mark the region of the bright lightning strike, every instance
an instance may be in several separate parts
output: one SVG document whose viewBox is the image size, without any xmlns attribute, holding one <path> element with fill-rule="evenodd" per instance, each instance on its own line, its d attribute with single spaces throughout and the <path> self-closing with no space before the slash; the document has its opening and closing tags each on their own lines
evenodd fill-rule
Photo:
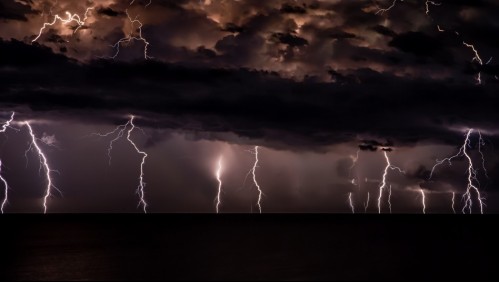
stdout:
<svg viewBox="0 0 499 282">
<path fill-rule="evenodd" d="M 481 212 L 483 215 L 484 198 L 482 198 L 481 194 L 478 187 L 479 185 L 477 177 L 477 172 L 473 165 L 472 159 L 471 158 L 467 151 L 467 147 L 471 147 L 470 142 L 470 136 L 474 129 L 469 129 L 466 134 L 464 143 L 456 154 L 450 157 L 441 160 L 437 160 L 430 173 L 429 180 L 433 176 L 434 170 L 440 165 L 446 162 L 450 165 L 452 165 L 452 160 L 458 157 L 464 157 L 468 160 L 467 179 L 467 186 L 466 191 L 463 196 L 465 204 L 461 212 L 465 213 L 468 208 L 470 214 L 472 211 L 472 194 L 473 190 L 477 195 L 477 198 Z M 477 185 L 473 184 L 476 182 L 478 183 Z M 481 136 L 479 142 L 480 144 L 481 140 Z"/>
<path fill-rule="evenodd" d="M 1 205 L 0 209 L 2 214 L 4 213 L 4 208 L 8 201 L 8 194 L 9 186 L 5 178 L 3 177 L 2 172 L 2 162 L 0 158 L 0 181 L 3 183 L 4 187 L 4 198 Z M 13 111 L 10 117 L 10 118 L 10 119 L 3 123 L 0 130 L 0 133 L 5 133 L 8 127 L 9 129 L 11 124 L 14 118 L 15 113 Z"/>
<path fill-rule="evenodd" d="M 384 156 L 386 160 L 386 164 L 382 178 L 382 180 L 381 184 L 379 188 L 378 205 L 378 210 L 380 214 L 381 212 L 382 206 L 382 202 L 381 204 L 384 188 L 385 190 L 387 186 L 387 182 L 386 180 L 389 170 L 396 170 L 400 172 L 401 173 L 405 173 L 403 170 L 398 167 L 392 165 L 386 151 L 384 151 Z M 389 201 L 389 205 L 391 206 L 391 204 Z"/>
<path fill-rule="evenodd" d="M 426 214 L 426 199 L 425 194 L 423 189 L 421 187 L 420 191 L 421 195 L 422 206 L 422 210 L 423 214 Z"/>
<path fill-rule="evenodd" d="M 133 41 L 142 41 L 144 44 L 144 58 L 147 59 L 153 58 L 148 55 L 148 47 L 150 43 L 143 37 L 142 33 L 142 29 L 143 25 L 141 21 L 138 20 L 138 16 L 137 16 L 133 19 L 129 16 L 128 10 L 126 10 L 126 14 L 129 20 L 131 25 L 130 32 L 127 36 L 117 41 L 112 47 L 116 49 L 116 51 L 114 55 L 109 58 L 115 59 L 119 54 L 120 52 L 120 47 L 122 44 L 127 45 L 131 43 Z M 134 37 L 134 30 L 138 31 L 136 35 Z M 137 25 L 137 28 L 134 27 Z"/>
<path fill-rule="evenodd" d="M 355 214 L 355 210 L 352 197 L 352 192 L 349 192 L 349 203 L 352 213 Z"/>
<path fill-rule="evenodd" d="M 24 124 L 28 127 L 29 133 L 31 137 L 31 141 L 30 146 L 27 151 L 35 148 L 38 155 L 41 167 L 44 169 L 46 178 L 47 184 L 43 201 L 44 213 L 48 212 L 47 211 L 47 206 L 48 200 L 52 194 L 52 189 L 57 190 L 60 194 L 60 190 L 53 184 L 51 173 L 57 171 L 50 169 L 47 158 L 40 147 L 38 143 L 38 139 L 34 133 L 30 124 L 27 120 Z"/>
<path fill-rule="evenodd" d="M 250 152 L 253 153 L 255 156 L 255 161 L 251 171 L 252 172 L 253 180 L 254 184 L 257 189 L 259 194 L 258 195 L 257 205 L 259 209 L 259 212 L 262 213 L 261 200 L 262 202 L 263 191 L 262 191 L 260 186 L 257 181 L 256 174 L 256 169 L 258 166 L 259 159 L 258 156 L 258 152 L 259 146 L 255 146 L 254 150 Z"/>
<path fill-rule="evenodd" d="M 219 184 L 218 185 L 218 190 L 216 198 L 216 213 L 219 213 L 219 207 L 221 203 L 222 184 L 221 176 L 222 170 L 222 156 L 220 156 L 217 163 L 217 169 L 215 173 L 216 178 Z"/>
<path fill-rule="evenodd" d="M 63 18 L 57 14 L 54 17 L 53 21 L 44 23 L 42 27 L 39 32 L 38 36 L 34 39 L 33 38 L 32 43 L 38 40 L 41 36 L 43 32 L 48 26 L 52 26 L 54 25 L 59 21 L 63 24 L 68 24 L 72 22 L 76 22 L 77 26 L 73 32 L 73 34 L 77 32 L 80 28 L 84 26 L 87 19 L 88 19 L 88 12 L 94 8 L 87 8 L 83 17 L 83 19 L 77 14 L 73 14 L 68 11 L 65 13 L 67 17 Z"/>
<path fill-rule="evenodd" d="M 144 181 L 144 168 L 147 156 L 149 155 L 145 152 L 140 150 L 136 144 L 131 138 L 131 135 L 135 129 L 141 130 L 141 128 L 135 126 L 134 122 L 135 116 L 132 115 L 128 121 L 124 124 L 117 126 L 114 130 L 104 134 L 96 133 L 91 134 L 101 137 L 105 137 L 112 136 L 116 134 L 116 137 L 111 140 L 109 144 L 108 151 L 109 164 L 111 164 L 111 153 L 113 149 L 113 144 L 124 136 L 126 130 L 127 131 L 127 135 L 126 139 L 133 147 L 138 154 L 142 156 L 140 167 L 139 184 L 138 183 L 137 193 L 139 196 L 139 202 L 138 207 L 142 206 L 144 213 L 147 213 L 147 208 L 148 204 L 145 200 L 145 188 L 146 184 Z"/>
<path fill-rule="evenodd" d="M 473 57 L 472 61 L 476 61 L 475 60 L 481 65 L 483 65 L 483 62 L 478 52 L 475 48 L 474 45 L 470 44 L 467 43 L 463 41 L 463 45 L 464 45 L 469 48 L 473 51 L 475 56 Z M 477 84 L 481 84 L 482 83 L 481 78 L 481 73 L 480 71 L 477 75 L 476 80 L 477 80 Z"/>
</svg>

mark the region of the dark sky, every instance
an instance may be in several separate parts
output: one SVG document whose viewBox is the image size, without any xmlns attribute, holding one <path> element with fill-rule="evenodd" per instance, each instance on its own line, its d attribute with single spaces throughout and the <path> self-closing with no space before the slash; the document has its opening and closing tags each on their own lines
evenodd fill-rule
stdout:
<svg viewBox="0 0 499 282">
<path fill-rule="evenodd" d="M 499 2 L 490 0 L 428 2 L 424 1 L 296 1 L 190 0 L 168 1 L 65 1 L 0 0 L 0 124 L 17 112 L 12 127 L 0 134 L 2 174 L 10 186 L 8 203 L 4 212 L 43 212 L 42 203 L 46 181 L 35 152 L 25 153 L 30 141 L 24 121 L 30 121 L 50 164 L 54 183 L 61 191 L 49 199 L 49 212 L 141 212 L 136 191 L 139 180 L 141 156 L 124 137 L 113 144 L 112 163 L 108 164 L 107 147 L 114 136 L 101 137 L 89 135 L 94 132 L 107 133 L 134 115 L 134 123 L 144 131 L 135 130 L 131 136 L 139 148 L 148 154 L 144 168 L 146 198 L 150 212 L 214 212 L 218 184 L 215 174 L 217 159 L 223 158 L 223 186 L 221 212 L 257 212 L 257 191 L 249 174 L 256 156 L 249 150 L 261 145 L 256 177 L 264 193 L 262 201 L 263 212 L 350 212 L 348 198 L 350 192 L 357 212 L 363 212 L 368 193 L 370 198 L 368 212 L 378 212 L 377 202 L 386 162 L 384 154 L 406 173 L 389 170 L 381 211 L 388 212 L 387 193 L 391 186 L 392 212 L 422 213 L 422 190 L 425 195 L 426 212 L 452 213 L 452 193 L 456 194 L 455 209 L 459 212 L 465 203 L 460 199 L 467 187 L 469 155 L 477 174 L 472 183 L 486 200 L 485 213 L 499 212 L 497 139 L 499 68 L 496 59 L 499 41 Z M 464 154 L 437 168 L 431 182 L 428 178 L 435 161 L 458 153 L 469 129 L 473 129 Z M 472 212 L 479 212 L 476 192 L 472 189 Z M 358 162 L 352 165 L 360 146 Z"/>
</svg>

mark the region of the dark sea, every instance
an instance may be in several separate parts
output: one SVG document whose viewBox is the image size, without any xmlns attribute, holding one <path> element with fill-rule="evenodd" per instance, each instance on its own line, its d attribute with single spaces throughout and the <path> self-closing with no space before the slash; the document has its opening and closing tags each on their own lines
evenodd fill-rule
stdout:
<svg viewBox="0 0 499 282">
<path fill-rule="evenodd" d="M 499 271 L 499 216 L 493 215 L 350 215 L 328 214 L 211 214 L 63 214 L 49 215 L 19 214 L 0 216 L 1 239 L 0 254 L 2 260 L 0 276 L 2 280 L 245 280 L 360 280 L 497 279 Z"/>
</svg>

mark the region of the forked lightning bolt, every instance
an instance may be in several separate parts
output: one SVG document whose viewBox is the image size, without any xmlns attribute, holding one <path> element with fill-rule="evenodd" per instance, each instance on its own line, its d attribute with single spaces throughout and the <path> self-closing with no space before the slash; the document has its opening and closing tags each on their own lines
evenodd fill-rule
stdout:
<svg viewBox="0 0 499 282">
<path fill-rule="evenodd" d="M 470 142 L 470 137 L 474 129 L 469 129 L 466 134 L 464 143 L 456 154 L 450 157 L 446 158 L 442 160 L 437 160 L 430 173 L 429 179 L 430 181 L 436 168 L 443 163 L 447 163 L 452 166 L 452 160 L 459 157 L 465 157 L 468 162 L 467 175 L 467 186 L 466 191 L 463 196 L 465 203 L 464 207 L 462 208 L 462 212 L 465 213 L 467 209 L 470 214 L 472 211 L 472 202 L 473 204 L 472 195 L 473 190 L 476 193 L 481 213 L 483 214 L 484 200 L 481 195 L 479 188 L 479 184 L 477 174 L 477 170 L 473 167 L 473 162 L 467 150 L 468 147 L 471 147 Z M 481 133 L 479 142 L 482 142 Z M 475 182 L 478 183 L 476 186 Z"/>
<path fill-rule="evenodd" d="M 430 4 L 435 6 L 439 6 L 442 4 L 440 3 L 439 3 L 432 1 L 427 0 L 425 3 L 426 9 L 426 15 L 429 15 L 430 10 L 429 7 Z"/>
<path fill-rule="evenodd" d="M 393 0 L 392 4 L 389 7 L 385 8 L 379 8 L 377 12 L 375 13 L 378 14 L 382 14 L 390 10 L 394 7 L 395 7 L 397 0 Z M 402 1 L 404 0 L 399 0 Z"/>
<path fill-rule="evenodd" d="M 54 25 L 59 21 L 64 24 L 68 24 L 72 22 L 76 23 L 78 25 L 77 26 L 73 32 L 73 34 L 77 32 L 80 28 L 84 26 L 87 19 L 88 19 L 88 12 L 94 8 L 87 8 L 83 17 L 83 19 L 77 14 L 73 14 L 68 11 L 66 11 L 66 18 L 63 18 L 57 14 L 54 17 L 53 21 L 44 23 L 38 34 L 35 39 L 32 40 L 32 43 L 38 40 L 41 36 L 43 32 L 48 26 L 52 26 Z"/>
<path fill-rule="evenodd" d="M 31 140 L 30 146 L 26 152 L 34 148 L 39 158 L 40 164 L 43 169 L 45 173 L 47 184 L 43 201 L 44 213 L 48 212 L 47 211 L 47 207 L 48 201 L 52 194 L 52 189 L 54 189 L 60 193 L 60 191 L 53 183 L 51 173 L 56 171 L 51 169 L 48 163 L 46 156 L 42 150 L 38 143 L 38 139 L 34 133 L 29 121 L 25 121 L 27 122 L 23 123 L 27 126 Z"/>
<path fill-rule="evenodd" d="M 217 168 L 215 172 L 215 175 L 218 182 L 218 189 L 216 199 L 216 213 L 219 213 L 219 209 L 221 202 L 222 184 L 221 176 L 222 170 L 222 156 L 220 156 L 217 163 Z"/>
<path fill-rule="evenodd" d="M 8 201 L 8 194 L 9 186 L 5 178 L 3 177 L 2 172 L 2 161 L 0 158 L 0 180 L 4 186 L 4 198 L 1 205 L 1 211 L 2 215 L 4 212 L 4 208 Z M 15 112 L 12 112 L 10 119 L 3 123 L 0 130 L 0 133 L 5 133 L 8 127 L 10 129 L 10 125 L 14 119 Z"/>
<path fill-rule="evenodd" d="M 140 167 L 139 184 L 137 189 L 137 193 L 139 196 L 139 206 L 142 206 L 144 213 L 147 213 L 147 208 L 148 204 L 145 200 L 145 188 L 146 184 L 144 181 L 144 167 L 148 154 L 145 152 L 140 150 L 136 144 L 131 138 L 131 135 L 135 129 L 141 130 L 139 127 L 135 126 L 134 121 L 135 117 L 132 115 L 128 121 L 124 124 L 117 126 L 114 130 L 104 134 L 96 133 L 91 134 L 101 137 L 106 137 L 111 136 L 116 134 L 116 137 L 110 141 L 109 146 L 107 150 L 108 152 L 109 164 L 111 164 L 111 153 L 113 148 L 113 144 L 121 138 L 122 138 L 127 130 L 127 135 L 126 139 L 133 147 L 138 154 L 142 156 Z"/>
<path fill-rule="evenodd" d="M 382 180 L 381 184 L 379 188 L 378 205 L 378 209 L 379 213 L 381 213 L 382 205 L 381 200 L 382 202 L 383 191 L 387 186 L 387 180 L 386 180 L 389 170 L 396 170 L 404 174 L 405 172 L 401 169 L 398 167 L 392 165 L 386 151 L 384 151 L 384 156 L 386 160 L 386 164 L 382 178 Z M 389 202 L 390 207 L 391 207 L 391 203 Z"/>
<path fill-rule="evenodd" d="M 131 43 L 133 41 L 142 41 L 144 44 L 144 58 L 147 59 L 153 58 L 148 55 L 148 47 L 150 43 L 143 37 L 142 33 L 142 29 L 143 25 L 141 21 L 138 20 L 138 16 L 137 16 L 133 19 L 129 16 L 128 10 L 126 10 L 126 14 L 130 22 L 131 26 L 128 36 L 124 37 L 119 40 L 113 45 L 112 46 L 116 51 L 114 55 L 109 58 L 115 59 L 119 54 L 120 52 L 120 47 L 122 44 L 126 45 Z M 136 35 L 134 37 L 134 31 L 136 30 L 138 31 Z M 137 25 L 137 28 L 134 27 Z"/>
</svg>

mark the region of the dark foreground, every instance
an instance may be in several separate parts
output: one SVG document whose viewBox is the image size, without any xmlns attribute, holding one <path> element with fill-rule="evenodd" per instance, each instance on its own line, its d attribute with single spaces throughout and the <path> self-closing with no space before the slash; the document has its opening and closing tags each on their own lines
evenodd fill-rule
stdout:
<svg viewBox="0 0 499 282">
<path fill-rule="evenodd" d="M 31 280 L 131 280 L 204 279 L 282 280 L 410 279 L 439 279 L 447 278 L 474 279 L 478 278 L 495 280 L 498 275 L 499 239 L 497 225 L 499 216 L 335 215 L 309 215 L 132 215 L 6 215 L 0 216 L 2 261 L 0 279 Z"/>
</svg>

